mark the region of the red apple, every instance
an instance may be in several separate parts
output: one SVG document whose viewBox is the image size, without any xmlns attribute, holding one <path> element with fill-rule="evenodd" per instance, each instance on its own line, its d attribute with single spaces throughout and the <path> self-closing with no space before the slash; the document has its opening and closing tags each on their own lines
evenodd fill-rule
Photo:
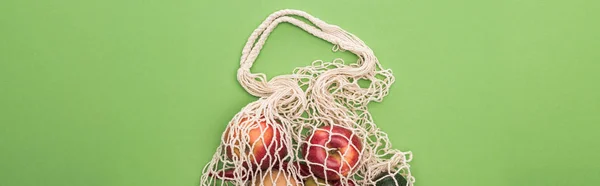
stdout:
<svg viewBox="0 0 600 186">
<path fill-rule="evenodd" d="M 348 176 L 356 168 L 360 158 L 360 153 L 362 149 L 362 145 L 358 136 L 354 135 L 352 131 L 343 127 L 337 126 L 324 126 L 315 130 L 312 134 L 308 136 L 302 148 L 304 157 L 310 167 L 310 171 L 316 176 L 324 179 L 328 181 L 338 180 L 342 177 Z"/>
<path fill-rule="evenodd" d="M 263 117 L 262 117 L 257 121 L 251 121 L 246 118 L 240 119 L 239 123 L 231 123 L 227 128 L 223 138 L 226 144 L 225 149 L 227 156 L 231 159 L 236 159 L 240 160 L 243 156 L 248 162 L 244 162 L 244 166 L 249 166 L 249 162 L 253 166 L 257 166 L 263 169 L 276 165 L 277 161 L 284 158 L 287 149 L 281 141 L 283 132 L 274 125 L 280 125 L 277 123 L 272 123 Z M 244 148 L 244 152 L 240 151 Z M 275 157 L 276 154 L 280 157 Z"/>
<path fill-rule="evenodd" d="M 301 178 L 312 176 L 311 175 L 310 171 L 309 173 L 309 168 L 305 163 L 295 162 L 291 162 L 285 161 L 280 165 L 280 169 L 284 170 L 288 169 L 288 166 L 292 166 L 297 168 L 295 169 L 298 170 L 298 176 Z"/>
<path fill-rule="evenodd" d="M 222 170 L 214 172 L 209 172 L 209 176 L 215 177 L 220 179 L 225 180 L 232 181 L 237 179 L 238 178 L 245 180 L 251 179 L 251 176 L 253 175 L 248 174 L 240 176 L 242 177 L 237 177 L 235 174 L 235 169 L 225 169 L 227 170 Z"/>
</svg>

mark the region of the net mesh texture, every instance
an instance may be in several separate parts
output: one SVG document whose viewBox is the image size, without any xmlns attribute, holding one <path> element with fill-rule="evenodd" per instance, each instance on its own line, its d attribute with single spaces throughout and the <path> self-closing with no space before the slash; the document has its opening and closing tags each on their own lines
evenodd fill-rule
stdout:
<svg viewBox="0 0 600 186">
<path fill-rule="evenodd" d="M 271 14 L 251 35 L 243 50 L 238 75 L 238 82 L 251 94 L 260 98 L 257 101 L 250 103 L 234 116 L 223 133 L 221 141 L 211 161 L 204 167 L 200 182 L 201 186 L 216 185 L 293 186 L 300 185 L 304 186 L 331 185 L 337 186 L 376 185 L 412 186 L 415 180 L 410 171 L 411 151 L 405 152 L 392 148 L 388 135 L 377 127 L 367 107 L 370 101 L 380 102 L 387 95 L 394 78 L 390 69 L 384 69 L 368 46 L 355 36 L 336 26 L 328 24 L 302 11 L 285 9 Z M 264 74 L 249 72 L 267 38 L 276 26 L 284 21 L 303 29 L 313 35 L 334 44 L 333 51 L 349 51 L 358 56 L 357 63 L 346 64 L 341 58 L 327 62 L 320 60 L 315 61 L 309 66 L 296 68 L 291 74 L 281 75 L 268 80 Z M 306 18 L 314 26 L 294 17 Z"/>
</svg>

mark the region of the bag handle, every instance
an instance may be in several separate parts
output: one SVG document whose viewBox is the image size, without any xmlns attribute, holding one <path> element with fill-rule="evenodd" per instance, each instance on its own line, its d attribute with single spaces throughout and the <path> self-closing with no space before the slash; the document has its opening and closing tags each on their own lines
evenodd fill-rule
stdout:
<svg viewBox="0 0 600 186">
<path fill-rule="evenodd" d="M 347 73 L 355 75 L 363 75 L 374 71 L 378 62 L 371 49 L 367 46 L 357 37 L 349 33 L 335 25 L 331 25 L 305 12 L 298 10 L 285 9 L 276 12 L 267 17 L 267 18 L 250 36 L 242 52 L 237 78 L 244 89 L 254 96 L 261 97 L 265 97 L 271 95 L 274 91 L 267 80 L 266 75 L 262 73 L 251 73 L 250 69 L 258 56 L 268 37 L 277 25 L 281 23 L 286 22 L 298 27 L 317 37 L 334 44 L 333 50 L 337 51 L 338 49 L 350 51 L 359 57 L 358 62 L 359 66 L 352 69 L 348 69 Z M 303 17 L 313 23 L 316 27 L 310 25 L 305 22 L 289 16 L 298 16 Z"/>
</svg>

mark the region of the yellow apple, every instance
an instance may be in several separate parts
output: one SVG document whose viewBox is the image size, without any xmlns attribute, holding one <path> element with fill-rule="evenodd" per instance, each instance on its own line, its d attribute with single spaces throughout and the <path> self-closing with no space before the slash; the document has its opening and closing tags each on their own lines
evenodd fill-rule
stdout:
<svg viewBox="0 0 600 186">
<path fill-rule="evenodd" d="M 264 175 L 260 178 L 255 180 L 254 184 L 252 185 L 257 186 L 298 186 L 298 181 L 296 180 L 296 176 L 293 176 L 288 174 L 283 171 L 275 170 L 263 173 Z"/>
</svg>

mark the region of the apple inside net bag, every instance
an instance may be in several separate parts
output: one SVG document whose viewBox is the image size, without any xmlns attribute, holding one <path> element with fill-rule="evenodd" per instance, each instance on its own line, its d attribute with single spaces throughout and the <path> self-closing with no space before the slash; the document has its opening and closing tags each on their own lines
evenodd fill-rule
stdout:
<svg viewBox="0 0 600 186">
<path fill-rule="evenodd" d="M 239 82 L 250 93 L 260 99 L 249 104 L 233 117 L 222 136 L 222 141 L 210 162 L 204 168 L 199 185 L 254 185 L 258 186 L 285 185 L 381 185 L 412 186 L 415 180 L 410 171 L 411 153 L 393 149 L 387 135 L 376 126 L 367 108 L 367 104 L 371 101 L 380 102 L 388 93 L 390 85 L 395 81 L 391 70 L 382 67 L 371 49 L 360 39 L 337 26 L 328 24 L 302 11 L 296 10 L 281 10 L 270 15 L 250 36 L 243 50 L 237 77 Z M 276 76 L 269 81 L 263 73 L 252 73 L 250 69 L 269 35 L 277 25 L 285 21 L 300 28 L 317 37 L 334 44 L 333 51 L 349 51 L 359 57 L 356 63 L 345 64 L 342 59 L 335 59 L 331 62 L 315 61 L 309 66 L 296 68 L 292 74 Z M 358 80 L 366 80 L 371 83 L 366 88 L 359 86 Z M 296 18 L 301 16 L 316 26 L 314 26 Z"/>
</svg>

